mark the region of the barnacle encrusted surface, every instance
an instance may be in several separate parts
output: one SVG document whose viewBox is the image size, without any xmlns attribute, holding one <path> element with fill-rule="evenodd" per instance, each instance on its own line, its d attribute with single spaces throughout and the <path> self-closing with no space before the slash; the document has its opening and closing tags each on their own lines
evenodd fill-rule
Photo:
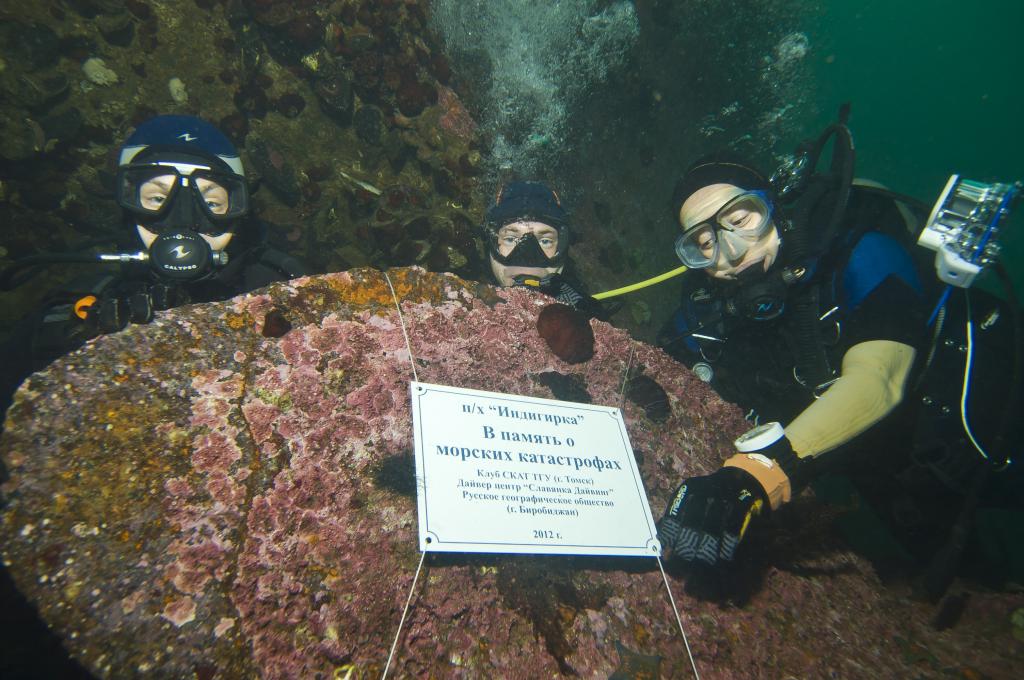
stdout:
<svg viewBox="0 0 1024 680">
<path fill-rule="evenodd" d="M 155 322 L 98 339 L 30 378 L 17 395 L 0 448 L 11 478 L 4 484 L 0 547 L 14 580 L 76 657 L 99 676 L 311 678 L 380 676 L 418 561 L 409 395 L 410 358 L 387 282 L 378 270 L 357 270 L 278 284 L 224 303 L 186 307 L 160 314 Z M 703 677 L 938 677 L 944 668 L 972 667 L 993 677 L 1006 677 L 1021 660 L 1008 620 L 1020 597 L 975 594 L 958 627 L 937 634 L 929 626 L 932 610 L 880 585 L 867 564 L 830 539 L 812 499 L 804 497 L 752 538 L 743 561 L 719 585 L 670 568 L 670 581 Z M 653 560 L 445 555 L 429 557 L 396 656 L 392 677 L 535 678 L 568 674 L 603 678 L 641 658 L 664 677 L 687 677 L 689 664 L 659 572 Z M 500 291 L 412 268 L 389 272 L 402 306 L 420 381 L 544 397 L 553 396 L 541 375 L 556 372 L 596 403 L 618 405 L 629 354 L 663 387 L 670 407 L 658 423 L 630 400 L 623 401 L 626 422 L 655 515 L 682 476 L 711 472 L 731 453 L 730 440 L 745 428 L 739 413 L 663 353 L 602 322 L 594 322 L 594 357 L 571 366 L 553 355 L 535 328 L 546 298 L 522 289 Z M 280 316 L 288 320 L 266 333 L 263 324 Z"/>
</svg>

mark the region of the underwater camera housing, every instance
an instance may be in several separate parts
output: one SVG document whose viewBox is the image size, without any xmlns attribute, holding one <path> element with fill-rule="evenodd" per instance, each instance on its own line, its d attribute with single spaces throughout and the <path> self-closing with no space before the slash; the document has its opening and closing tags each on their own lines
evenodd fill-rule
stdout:
<svg viewBox="0 0 1024 680">
<path fill-rule="evenodd" d="M 918 244 L 936 252 L 935 265 L 938 277 L 945 283 L 962 288 L 969 288 L 977 275 L 987 266 L 995 262 L 1000 250 L 997 240 L 1000 221 L 1009 214 L 1011 204 L 1018 196 L 1024 185 L 1019 181 L 1012 184 L 985 183 L 964 179 L 957 175 L 952 175 L 935 205 L 918 239 Z"/>
</svg>

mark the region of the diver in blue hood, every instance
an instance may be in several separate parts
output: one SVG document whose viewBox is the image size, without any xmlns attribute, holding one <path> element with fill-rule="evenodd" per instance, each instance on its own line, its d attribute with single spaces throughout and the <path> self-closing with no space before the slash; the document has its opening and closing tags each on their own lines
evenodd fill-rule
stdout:
<svg viewBox="0 0 1024 680">
<path fill-rule="evenodd" d="M 40 309 L 21 322 L 3 348 L 4 366 L 0 379 L 0 412 L 5 411 L 16 388 L 26 376 L 97 335 L 122 330 L 128 323 L 149 323 L 155 312 L 189 303 L 223 300 L 274 282 L 306 274 L 303 265 L 294 258 L 266 245 L 267 227 L 250 219 L 250 195 L 242 162 L 234 145 L 214 125 L 193 116 L 162 115 L 141 123 L 125 141 L 119 152 L 116 193 L 128 231 L 143 250 L 110 254 L 70 253 L 31 257 L 17 263 L 3 272 L 0 289 L 8 290 L 23 283 L 43 265 L 70 262 L 112 263 L 119 268 L 91 273 L 52 293 Z"/>
</svg>

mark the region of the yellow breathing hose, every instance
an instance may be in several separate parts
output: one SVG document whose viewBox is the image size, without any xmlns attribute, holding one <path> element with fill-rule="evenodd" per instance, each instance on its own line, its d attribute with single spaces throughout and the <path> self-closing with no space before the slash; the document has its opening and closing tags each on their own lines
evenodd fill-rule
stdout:
<svg viewBox="0 0 1024 680">
<path fill-rule="evenodd" d="M 597 300 L 601 300 L 631 292 L 659 283 L 679 275 L 688 270 L 687 266 L 680 266 L 680 267 L 643 281 L 615 289 L 595 294 L 592 297 Z"/>
</svg>

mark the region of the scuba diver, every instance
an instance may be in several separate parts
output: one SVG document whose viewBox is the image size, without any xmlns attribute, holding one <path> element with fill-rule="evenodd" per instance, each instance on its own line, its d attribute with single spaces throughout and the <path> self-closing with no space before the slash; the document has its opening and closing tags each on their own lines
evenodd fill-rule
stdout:
<svg viewBox="0 0 1024 680">
<path fill-rule="evenodd" d="M 274 282 L 306 274 L 300 261 L 266 245 L 267 226 L 246 218 L 250 210 L 249 189 L 237 149 L 214 125 L 193 116 L 163 115 L 141 123 L 120 148 L 116 193 L 126 226 L 144 249 L 138 252 L 110 254 L 58 254 L 34 256 L 15 263 L 0 276 L 0 289 L 7 290 L 23 283 L 42 266 L 62 262 L 105 262 L 120 265 L 116 273 L 106 269 L 84 276 L 49 296 L 41 308 L 24 319 L 3 346 L 4 367 L 0 376 L 0 412 L 5 412 L 17 387 L 30 374 L 97 335 L 119 331 L 129 323 L 149 323 L 155 312 L 191 303 L 223 300 Z"/>
<path fill-rule="evenodd" d="M 568 217 L 557 194 L 542 182 L 514 181 L 503 186 L 486 214 L 482 230 L 489 257 L 490 269 L 496 283 L 502 287 L 521 286 L 537 289 L 553 297 L 558 301 L 590 316 L 604 319 L 611 313 L 595 300 L 582 291 L 582 287 L 571 273 L 571 264 L 568 253 L 571 237 Z"/>
<path fill-rule="evenodd" d="M 971 448 L 949 406 L 939 407 L 938 394 L 955 409 L 956 376 L 964 374 L 962 342 L 948 337 L 964 328 L 954 323 L 943 329 L 928 316 L 936 288 L 910 245 L 922 224 L 915 220 L 922 204 L 869 183 L 853 182 L 853 145 L 844 116 L 770 179 L 743 159 L 723 153 L 694 162 L 674 187 L 671 213 L 682 230 L 674 249 L 685 266 L 705 272 L 685 279 L 680 307 L 659 334 L 659 344 L 730 401 L 740 406 L 755 427 L 735 441 L 736 451 L 717 471 L 683 480 L 671 498 L 659 525 L 659 537 L 670 556 L 711 565 L 732 559 L 753 518 L 780 508 L 837 463 L 854 468 L 851 478 L 871 481 L 858 489 L 864 497 L 904 509 L 902 538 L 922 550 L 924 562 L 942 553 L 942 563 L 931 562 L 930 595 L 944 591 L 966 546 L 966 530 L 949 533 L 977 504 L 987 470 L 1010 465 L 1006 423 L 988 428 L 987 444 L 1000 452 L 989 460 L 983 445 Z M 971 412 L 1013 413 L 1019 409 L 1019 345 L 1007 403 L 1006 367 L 985 369 L 1000 389 L 981 384 L 971 396 Z M 1003 362 L 1014 355 L 1010 318 L 1020 314 L 993 298 L 966 315 L 991 321 L 988 341 Z M 827 142 L 833 141 L 829 168 L 819 173 L 817 163 Z M 906 513 L 908 488 L 928 499 Z M 966 316 L 956 305 L 948 305 L 950 315 Z M 944 348 L 950 356 L 943 366 L 938 358 Z M 1004 408 L 983 409 L 982 399 Z M 1003 309 L 1001 324 L 989 310 Z M 992 224 L 1006 211 L 1003 200 Z M 964 429 L 970 434 L 965 406 Z"/>
</svg>

